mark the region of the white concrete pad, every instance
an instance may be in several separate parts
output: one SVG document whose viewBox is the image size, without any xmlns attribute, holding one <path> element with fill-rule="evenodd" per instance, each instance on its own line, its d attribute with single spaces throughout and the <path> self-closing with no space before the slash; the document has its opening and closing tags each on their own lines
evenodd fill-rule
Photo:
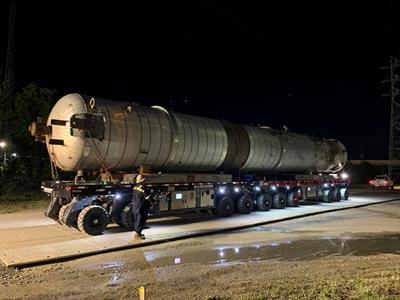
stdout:
<svg viewBox="0 0 400 300">
<path fill-rule="evenodd" d="M 111 225 L 102 236 L 89 236 L 73 228 L 63 226 L 44 216 L 42 212 L 31 212 L 0 215 L 0 258 L 6 266 L 20 266 L 48 262 L 56 260 L 100 253 L 108 251 L 137 247 L 149 244 L 210 233 L 243 228 L 305 215 L 361 206 L 400 198 L 400 193 L 370 193 L 363 195 L 351 196 L 350 200 L 331 203 L 318 203 L 314 205 L 302 205 L 298 207 L 279 210 L 275 209 L 266 212 L 256 211 L 246 215 L 236 215 L 226 218 L 212 217 L 205 214 L 182 214 L 170 217 L 156 218 L 149 220 L 150 229 L 145 230 L 146 240 L 133 240 L 132 232 L 126 231 L 116 226 Z"/>
</svg>

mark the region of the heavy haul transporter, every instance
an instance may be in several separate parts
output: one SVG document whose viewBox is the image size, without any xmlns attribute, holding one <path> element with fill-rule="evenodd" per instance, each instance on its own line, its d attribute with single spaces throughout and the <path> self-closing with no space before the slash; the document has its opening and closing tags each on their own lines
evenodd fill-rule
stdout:
<svg viewBox="0 0 400 300">
<path fill-rule="evenodd" d="M 108 224 L 114 221 L 132 230 L 133 218 L 129 204 L 123 211 L 120 219 L 113 220 L 109 217 L 114 199 L 122 197 L 131 197 L 135 176 L 140 172 L 145 178 L 145 188 L 152 201 L 151 213 L 155 215 L 172 213 L 180 211 L 204 211 L 224 217 L 229 216 L 235 211 L 242 213 L 251 213 L 254 209 L 266 211 L 272 207 L 281 209 L 287 206 L 296 206 L 300 200 L 312 199 L 327 202 L 347 200 L 349 196 L 348 181 L 344 173 L 339 175 L 347 160 L 347 150 L 338 140 L 320 139 L 264 127 L 255 127 L 172 112 L 159 106 L 147 107 L 134 103 L 113 101 L 76 94 L 70 94 L 61 98 L 54 106 L 47 120 L 39 119 L 30 126 L 30 130 L 35 139 L 46 144 L 53 169 L 74 172 L 76 179 L 69 181 L 52 180 L 43 183 L 42 189 L 52 196 L 46 215 L 89 234 L 101 234 Z"/>
</svg>

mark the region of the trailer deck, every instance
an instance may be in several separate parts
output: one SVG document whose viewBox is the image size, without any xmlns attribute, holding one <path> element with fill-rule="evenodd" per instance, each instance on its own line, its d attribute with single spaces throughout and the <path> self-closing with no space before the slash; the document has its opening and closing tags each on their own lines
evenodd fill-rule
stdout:
<svg viewBox="0 0 400 300">
<path fill-rule="evenodd" d="M 307 202 L 297 207 L 281 209 L 274 209 L 270 211 L 255 211 L 247 215 L 237 215 L 227 218 L 212 217 L 206 214 L 189 213 L 159 218 L 151 218 L 148 223 L 150 229 L 145 230 L 146 240 L 132 240 L 132 233 L 118 226 L 110 225 L 105 231 L 103 235 L 97 236 L 90 236 L 71 228 L 59 224 L 55 221 L 44 216 L 42 211 L 36 211 L 1 215 L 0 222 L 0 259 L 7 267 L 18 267 L 51 262 L 107 252 L 137 247 L 174 240 L 234 230 L 296 218 L 332 211 L 369 205 L 399 199 L 398 195 L 392 193 L 382 194 L 377 197 L 367 197 L 361 193 L 351 196 L 349 200 L 331 203 Z"/>
</svg>

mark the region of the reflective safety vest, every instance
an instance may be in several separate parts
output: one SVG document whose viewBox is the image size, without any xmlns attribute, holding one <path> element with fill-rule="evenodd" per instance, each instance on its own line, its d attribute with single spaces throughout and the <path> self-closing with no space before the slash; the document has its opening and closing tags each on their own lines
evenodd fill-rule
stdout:
<svg viewBox="0 0 400 300">
<path fill-rule="evenodd" d="M 139 191 L 143 193 L 144 193 L 144 189 L 143 185 L 138 185 L 140 186 L 135 186 L 134 189 L 135 190 Z"/>
</svg>

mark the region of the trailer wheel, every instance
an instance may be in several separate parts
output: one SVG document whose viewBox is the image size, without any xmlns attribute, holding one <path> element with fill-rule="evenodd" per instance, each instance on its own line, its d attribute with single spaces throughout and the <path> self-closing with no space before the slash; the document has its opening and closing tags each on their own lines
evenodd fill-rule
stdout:
<svg viewBox="0 0 400 300">
<path fill-rule="evenodd" d="M 58 214 L 58 220 L 60 224 L 67 226 L 71 226 L 75 228 L 77 228 L 77 224 L 76 223 L 77 219 L 75 216 L 75 220 L 69 220 L 65 219 L 65 216 L 64 216 L 67 211 L 75 202 L 76 201 L 71 201 L 73 202 L 69 202 L 69 203 L 62 206 L 61 207 Z M 73 224 L 69 224 L 66 222 L 69 222 Z"/>
<path fill-rule="evenodd" d="M 134 230 L 134 218 L 132 210 L 132 205 L 129 204 L 125 206 L 121 213 L 121 221 L 124 227 L 128 229 L 129 230 Z"/>
<path fill-rule="evenodd" d="M 335 199 L 333 192 L 333 190 L 324 190 L 323 193 L 323 202 L 330 203 L 334 201 Z"/>
<path fill-rule="evenodd" d="M 333 193 L 333 197 L 334 201 L 340 202 L 341 198 L 340 190 L 338 188 L 334 188 L 332 192 Z"/>
<path fill-rule="evenodd" d="M 244 214 L 250 214 L 253 209 L 254 205 L 253 200 L 250 195 L 246 192 L 241 196 L 237 202 L 237 206 L 239 213 Z"/>
<path fill-rule="evenodd" d="M 112 210 L 112 203 L 113 202 L 109 201 L 107 202 L 102 203 L 101 207 L 102 206 L 105 209 L 109 216 Z"/>
<path fill-rule="evenodd" d="M 258 210 L 263 211 L 269 211 L 272 206 L 272 199 L 269 193 L 265 193 L 258 195 L 256 199 L 257 207 Z"/>
<path fill-rule="evenodd" d="M 292 207 L 294 207 L 298 206 L 298 201 L 296 200 L 294 196 L 294 192 L 291 192 L 287 194 L 287 206 Z"/>
<path fill-rule="evenodd" d="M 86 233 L 90 235 L 97 235 L 101 234 L 104 230 L 108 223 L 108 215 L 106 211 L 103 207 L 96 205 L 89 205 L 82 210 L 79 214 L 77 223 L 79 230 Z"/>
<path fill-rule="evenodd" d="M 324 193 L 323 189 L 319 188 L 321 189 L 318 189 L 317 196 L 317 200 L 319 201 L 323 201 L 324 197 Z"/>
<path fill-rule="evenodd" d="M 283 193 L 278 193 L 274 195 L 273 196 L 273 207 L 276 208 L 281 209 L 285 208 L 286 204 L 286 195 Z"/>
<path fill-rule="evenodd" d="M 105 205 L 101 205 L 108 211 L 109 221 L 110 223 L 114 223 L 118 225 L 119 226 L 123 227 L 122 220 L 121 222 L 121 217 L 117 218 L 114 214 L 113 211 L 113 207 L 111 206 L 108 210 L 107 209 L 107 208 L 103 206 Z"/>
<path fill-rule="evenodd" d="M 61 206 L 61 207 L 58 213 L 58 220 L 60 224 L 65 225 L 67 224 L 64 221 L 64 213 L 69 206 L 68 204 L 65 205 Z"/>
<path fill-rule="evenodd" d="M 342 200 L 348 200 L 350 192 L 348 188 L 341 188 L 340 191 L 340 195 Z"/>
<path fill-rule="evenodd" d="M 216 208 L 217 212 L 218 215 L 224 217 L 228 217 L 232 214 L 234 209 L 234 205 L 233 201 L 230 197 L 226 196 L 219 200 Z"/>
<path fill-rule="evenodd" d="M 57 194 L 56 190 L 53 190 L 51 194 L 51 200 L 49 204 L 45 213 L 46 216 L 51 218 L 55 220 L 58 220 L 59 210 L 60 210 L 62 205 L 61 204 L 57 195 Z"/>
</svg>

